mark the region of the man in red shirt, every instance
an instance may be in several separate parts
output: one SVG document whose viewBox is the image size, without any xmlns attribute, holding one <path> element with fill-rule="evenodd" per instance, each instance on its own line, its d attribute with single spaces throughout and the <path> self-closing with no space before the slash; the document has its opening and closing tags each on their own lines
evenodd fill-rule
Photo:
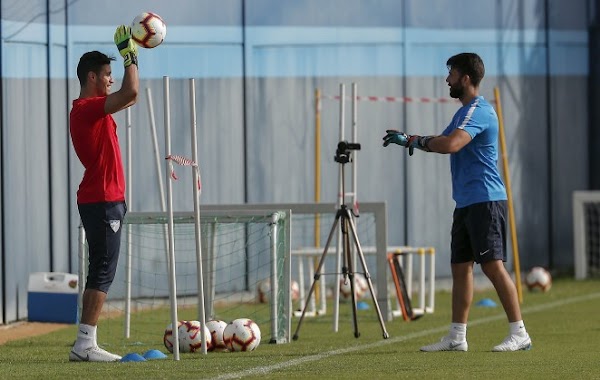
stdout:
<svg viewBox="0 0 600 380">
<path fill-rule="evenodd" d="M 89 361 L 100 362 L 117 361 L 122 358 L 98 347 L 96 336 L 97 323 L 109 288 L 115 276 L 120 247 L 121 225 L 126 212 L 124 171 L 119 143 L 116 131 L 117 126 L 111 115 L 136 103 L 139 86 L 137 59 L 137 48 L 131 37 L 131 28 L 121 24 L 116 30 L 114 40 L 124 60 L 125 67 L 122 87 L 111 95 L 110 91 L 113 83 L 111 64 L 115 59 L 97 51 L 93 51 L 83 54 L 77 67 L 77 74 L 81 87 L 79 98 L 73 101 L 73 107 L 70 114 L 70 134 L 75 151 L 85 169 L 84 175 L 77 193 L 77 201 L 79 212 L 86 234 L 89 250 L 88 274 L 83 299 L 83 308 L 76 341 L 69 355 L 69 361 Z"/>
</svg>

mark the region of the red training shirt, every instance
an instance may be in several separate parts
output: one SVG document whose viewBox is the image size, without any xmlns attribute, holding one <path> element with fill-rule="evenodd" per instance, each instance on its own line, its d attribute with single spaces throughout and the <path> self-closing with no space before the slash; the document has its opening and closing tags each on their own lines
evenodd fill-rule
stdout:
<svg viewBox="0 0 600 380">
<path fill-rule="evenodd" d="M 117 126 L 112 116 L 104 111 L 106 96 L 73 100 L 73 109 L 70 113 L 70 134 L 75 151 L 85 169 L 84 175 L 77 193 L 77 204 L 118 201 L 123 201 L 125 197 L 125 181 L 120 147 L 116 130 Z"/>
</svg>

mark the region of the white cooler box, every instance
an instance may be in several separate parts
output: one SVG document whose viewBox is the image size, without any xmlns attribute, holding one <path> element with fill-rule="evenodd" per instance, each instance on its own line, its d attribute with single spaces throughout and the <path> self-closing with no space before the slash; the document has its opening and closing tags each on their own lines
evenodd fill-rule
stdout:
<svg viewBox="0 0 600 380">
<path fill-rule="evenodd" d="M 70 323 L 74 324 L 78 322 L 78 276 L 74 274 L 54 272 L 38 272 L 30 274 L 28 286 L 28 321 L 64 323 Z"/>
</svg>

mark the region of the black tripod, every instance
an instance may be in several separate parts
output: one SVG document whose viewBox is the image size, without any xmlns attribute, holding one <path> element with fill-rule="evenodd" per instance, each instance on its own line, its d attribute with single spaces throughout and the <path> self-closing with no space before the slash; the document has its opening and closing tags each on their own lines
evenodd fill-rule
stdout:
<svg viewBox="0 0 600 380">
<path fill-rule="evenodd" d="M 294 341 L 298 339 L 298 334 L 317 282 L 320 278 L 323 265 L 330 245 L 338 224 L 342 235 L 342 255 L 343 259 L 342 270 L 342 274 L 344 278 L 350 281 L 352 306 L 354 329 L 354 335 L 357 339 L 360 335 L 358 330 L 357 313 L 357 304 L 356 300 L 353 261 L 351 256 L 350 241 L 350 232 L 354 241 L 357 252 L 364 271 L 364 275 L 366 279 L 378 317 L 383 334 L 384 339 L 389 338 L 378 303 L 374 294 L 372 282 L 358 237 L 350 209 L 342 201 L 342 204 L 336 213 L 335 219 L 331 228 L 325 247 L 314 276 L 314 280 L 309 291 L 297 328 L 293 336 Z M 342 195 L 344 196 L 345 192 L 344 187 L 344 165 L 350 161 L 350 150 L 360 150 L 360 144 L 343 141 L 338 144 L 334 160 L 342 165 L 341 170 Z"/>
</svg>

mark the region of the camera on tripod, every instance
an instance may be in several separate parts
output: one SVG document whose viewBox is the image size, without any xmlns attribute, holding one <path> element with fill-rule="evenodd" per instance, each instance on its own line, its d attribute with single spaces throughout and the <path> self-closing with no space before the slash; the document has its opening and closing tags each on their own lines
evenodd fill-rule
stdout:
<svg viewBox="0 0 600 380">
<path fill-rule="evenodd" d="M 339 163 L 345 164 L 351 161 L 350 156 L 352 150 L 360 150 L 361 148 L 360 143 L 351 143 L 347 141 L 339 141 L 334 159 L 334 160 Z"/>
</svg>

